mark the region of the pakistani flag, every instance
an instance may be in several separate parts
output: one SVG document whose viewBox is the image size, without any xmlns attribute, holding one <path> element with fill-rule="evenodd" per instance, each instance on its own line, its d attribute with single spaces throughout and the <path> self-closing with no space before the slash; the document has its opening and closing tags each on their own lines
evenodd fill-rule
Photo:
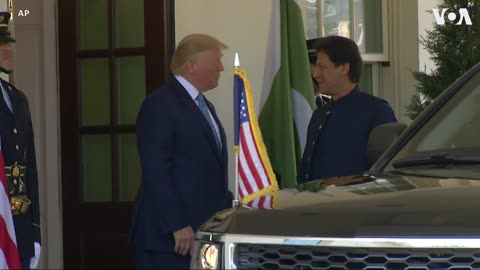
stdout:
<svg viewBox="0 0 480 270">
<path fill-rule="evenodd" d="M 281 188 L 295 187 L 296 183 L 296 177 L 298 168 L 305 145 L 308 125 L 314 106 L 314 95 L 309 66 L 303 22 L 300 8 L 295 0 L 282 0 L 273 2 L 269 39 L 267 46 L 267 56 L 262 93 L 260 104 L 260 112 L 259 123 L 273 169 L 281 178 Z"/>
</svg>

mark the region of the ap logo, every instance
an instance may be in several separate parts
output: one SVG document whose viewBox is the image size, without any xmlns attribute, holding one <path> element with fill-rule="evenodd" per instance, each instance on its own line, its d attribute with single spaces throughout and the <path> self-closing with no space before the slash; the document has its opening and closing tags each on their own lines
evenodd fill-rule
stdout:
<svg viewBox="0 0 480 270">
<path fill-rule="evenodd" d="M 467 9 L 465 8 L 460 8 L 458 11 L 459 18 L 457 22 L 454 24 L 459 25 L 460 25 L 464 23 L 467 25 L 472 25 L 472 22 Z M 440 13 L 438 8 L 433 8 L 435 9 L 432 9 L 436 22 L 439 25 L 444 25 L 445 23 L 445 14 L 448 10 L 448 8 L 443 8 L 441 12 L 442 13 Z M 453 12 L 449 12 L 447 16 L 448 20 L 454 23 L 457 18 L 457 13 Z"/>
</svg>

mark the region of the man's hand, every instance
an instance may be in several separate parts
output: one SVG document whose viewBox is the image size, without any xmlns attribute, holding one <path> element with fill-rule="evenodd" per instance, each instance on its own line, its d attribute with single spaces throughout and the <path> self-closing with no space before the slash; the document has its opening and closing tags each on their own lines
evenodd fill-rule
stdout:
<svg viewBox="0 0 480 270">
<path fill-rule="evenodd" d="M 191 254 L 192 246 L 193 248 L 194 234 L 193 229 L 189 226 L 188 226 L 173 233 L 175 241 L 175 252 L 183 256 L 185 256 Z"/>
</svg>

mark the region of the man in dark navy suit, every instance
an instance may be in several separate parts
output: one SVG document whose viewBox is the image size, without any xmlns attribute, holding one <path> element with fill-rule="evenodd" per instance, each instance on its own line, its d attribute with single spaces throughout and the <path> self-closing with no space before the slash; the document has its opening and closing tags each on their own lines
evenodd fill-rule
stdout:
<svg viewBox="0 0 480 270">
<path fill-rule="evenodd" d="M 17 247 L 23 269 L 36 268 L 38 263 L 41 249 L 39 201 L 37 168 L 36 163 L 33 131 L 31 117 L 26 96 L 11 84 L 0 78 L 1 93 L 0 98 L 0 129 L 1 147 L 5 163 L 5 169 L 17 243 Z M 11 37 L 8 27 L 10 16 L 9 12 L 0 12 L 0 71 L 9 74 L 13 71 L 15 64 L 13 54 L 13 44 L 16 40 Z"/>
<path fill-rule="evenodd" d="M 297 180 L 300 183 L 337 176 L 346 176 L 360 173 L 369 169 L 371 165 L 367 157 L 367 148 L 370 132 L 379 125 L 397 121 L 392 109 L 386 101 L 363 92 L 358 85 L 361 76 L 362 62 L 358 47 L 353 40 L 339 36 L 329 36 L 317 39 L 314 46 L 316 53 L 316 63 L 313 69 L 313 75 L 318 84 L 320 92 L 331 97 L 331 102 L 316 109 L 312 115 L 307 132 L 307 141 Z"/>
<path fill-rule="evenodd" d="M 190 255 L 193 246 L 194 234 L 201 224 L 218 211 L 230 207 L 232 199 L 229 195 L 227 177 L 227 152 L 226 135 L 213 106 L 203 95 L 207 91 L 217 87 L 220 74 L 224 69 L 221 61 L 222 51 L 227 46 L 211 36 L 200 34 L 193 34 L 184 38 L 178 45 L 172 59 L 171 70 L 174 75 L 159 89 L 146 98 L 141 107 L 137 120 L 137 142 L 142 168 L 142 181 L 136 201 L 130 233 L 130 242 L 136 249 L 137 268 L 172 269 L 189 269 Z"/>
</svg>

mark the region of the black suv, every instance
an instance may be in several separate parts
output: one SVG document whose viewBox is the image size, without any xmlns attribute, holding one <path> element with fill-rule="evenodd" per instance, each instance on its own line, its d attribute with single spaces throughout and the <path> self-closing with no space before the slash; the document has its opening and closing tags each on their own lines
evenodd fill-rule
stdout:
<svg viewBox="0 0 480 270">
<path fill-rule="evenodd" d="M 299 185 L 298 189 L 281 190 L 278 210 L 258 210 L 241 207 L 220 212 L 203 225 L 197 234 L 192 259 L 192 268 L 197 269 L 480 269 L 480 65 L 477 64 L 454 83 L 439 97 L 391 144 L 392 131 L 402 130 L 396 125 L 380 126 L 371 135 L 376 138 L 369 147 L 378 153 L 378 145 L 391 145 L 378 159 L 369 172 L 359 175 L 326 179 Z"/>
</svg>

